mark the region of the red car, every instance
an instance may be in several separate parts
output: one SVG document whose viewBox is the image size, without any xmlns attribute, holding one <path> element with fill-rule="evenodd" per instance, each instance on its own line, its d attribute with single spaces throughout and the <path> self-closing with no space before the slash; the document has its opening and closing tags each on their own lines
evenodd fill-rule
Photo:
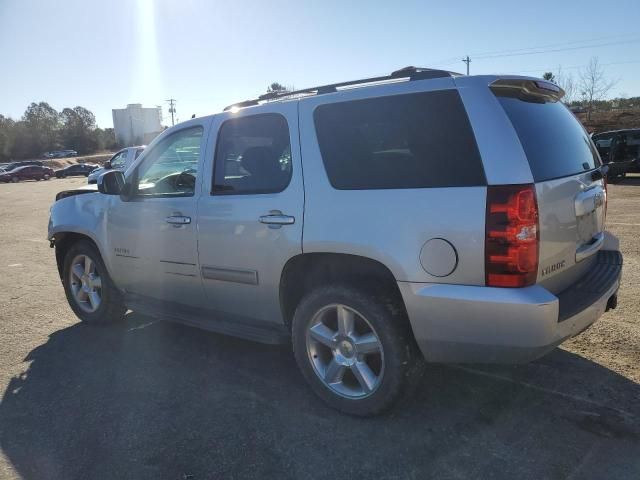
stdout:
<svg viewBox="0 0 640 480">
<path fill-rule="evenodd" d="M 7 172 L 0 172 L 0 182 L 18 182 L 22 180 L 47 180 L 53 176 L 54 176 L 54 172 L 51 168 L 40 166 L 32 166 L 25 166 L 19 167 Z"/>
</svg>

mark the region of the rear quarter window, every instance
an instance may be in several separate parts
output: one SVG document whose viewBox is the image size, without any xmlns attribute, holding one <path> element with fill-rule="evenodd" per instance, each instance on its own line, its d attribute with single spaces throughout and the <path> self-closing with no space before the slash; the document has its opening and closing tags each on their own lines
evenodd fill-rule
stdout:
<svg viewBox="0 0 640 480">
<path fill-rule="evenodd" d="M 481 160 L 468 118 L 458 92 L 454 90 L 441 91 L 399 95 L 321 105 L 314 111 L 314 120 L 321 154 L 330 183 L 337 189 L 392 189 L 438 187 L 457 187 L 487 185 Z"/>
<path fill-rule="evenodd" d="M 534 180 L 538 182 L 569 176 L 593 169 L 600 165 L 600 159 L 592 141 L 583 127 L 571 111 L 562 102 L 535 102 L 513 97 L 497 97 L 516 131 L 528 160 Z"/>
</svg>

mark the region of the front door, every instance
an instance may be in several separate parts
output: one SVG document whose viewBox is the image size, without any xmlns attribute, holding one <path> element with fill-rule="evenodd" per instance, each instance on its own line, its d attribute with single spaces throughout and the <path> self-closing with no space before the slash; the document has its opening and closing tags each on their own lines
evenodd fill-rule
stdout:
<svg viewBox="0 0 640 480">
<path fill-rule="evenodd" d="M 228 112 L 217 116 L 211 134 L 216 141 L 213 172 L 208 172 L 205 179 L 214 179 L 200 199 L 198 208 L 199 258 L 207 307 L 237 319 L 281 323 L 282 319 L 279 300 L 280 275 L 288 259 L 301 253 L 304 197 L 298 131 L 297 102 L 265 105 L 234 113 Z"/>
<path fill-rule="evenodd" d="M 204 125 L 192 124 L 167 136 L 152 147 L 128 177 L 127 181 L 133 183 L 135 195 L 128 202 L 116 197 L 107 212 L 107 232 L 111 253 L 114 257 L 113 267 L 116 283 L 124 287 L 127 292 L 166 302 L 176 302 L 192 306 L 201 306 L 202 293 L 197 254 L 196 221 L 196 201 L 200 188 L 199 180 L 205 143 Z"/>
</svg>

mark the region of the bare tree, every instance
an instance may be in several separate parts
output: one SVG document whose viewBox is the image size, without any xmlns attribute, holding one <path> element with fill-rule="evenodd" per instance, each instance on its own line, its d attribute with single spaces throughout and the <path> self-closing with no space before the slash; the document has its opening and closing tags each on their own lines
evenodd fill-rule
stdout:
<svg viewBox="0 0 640 480">
<path fill-rule="evenodd" d="M 594 102 L 604 98 L 617 82 L 616 80 L 610 80 L 605 77 L 604 71 L 597 57 L 592 57 L 586 68 L 580 72 L 579 87 L 580 93 L 587 106 L 587 119 L 591 121 L 591 114 Z"/>
<path fill-rule="evenodd" d="M 563 100 L 565 104 L 569 104 L 576 100 L 576 83 L 572 74 L 564 72 L 561 66 L 559 65 L 557 73 L 555 76 L 555 83 L 563 89 L 565 93 Z"/>
</svg>

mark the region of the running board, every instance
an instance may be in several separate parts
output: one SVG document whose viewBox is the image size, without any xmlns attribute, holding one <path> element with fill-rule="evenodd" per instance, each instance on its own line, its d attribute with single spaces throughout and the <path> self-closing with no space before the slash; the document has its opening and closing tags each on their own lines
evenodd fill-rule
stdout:
<svg viewBox="0 0 640 480">
<path fill-rule="evenodd" d="M 160 320 L 184 324 L 212 332 L 236 337 L 265 344 L 286 344 L 291 342 L 289 331 L 285 326 L 263 322 L 258 322 L 238 316 L 205 309 L 201 309 L 171 302 L 164 302 L 133 294 L 125 294 L 125 302 L 128 308 L 135 312 L 156 318 Z"/>
</svg>

